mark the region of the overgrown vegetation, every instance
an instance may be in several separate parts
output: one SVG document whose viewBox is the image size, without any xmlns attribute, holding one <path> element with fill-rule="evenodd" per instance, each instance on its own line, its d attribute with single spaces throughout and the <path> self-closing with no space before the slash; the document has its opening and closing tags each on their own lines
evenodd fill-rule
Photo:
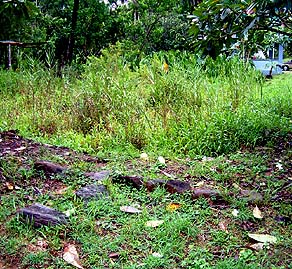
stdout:
<svg viewBox="0 0 292 269">
<path fill-rule="evenodd" d="M 123 147 L 141 150 L 166 152 L 170 154 L 205 155 L 227 153 L 238 149 L 242 146 L 253 146 L 263 144 L 270 140 L 272 136 L 280 132 L 284 133 L 291 128 L 291 104 L 292 96 L 291 87 L 288 82 L 290 75 L 277 79 L 277 83 L 264 82 L 263 77 L 248 64 L 236 58 L 228 59 L 222 57 L 214 61 L 209 59 L 199 64 L 193 55 L 185 53 L 155 54 L 142 60 L 138 67 L 130 67 L 118 48 L 113 48 L 104 52 L 101 58 L 92 57 L 84 67 L 84 71 L 74 77 L 71 69 L 69 76 L 55 77 L 52 70 L 48 70 L 34 62 L 29 69 L 20 69 L 16 71 L 0 71 L 1 93 L 1 129 L 18 129 L 21 133 L 57 144 L 61 144 L 92 152 L 108 152 L 114 148 Z M 163 68 L 166 56 L 169 63 L 169 71 Z"/>
<path fill-rule="evenodd" d="M 0 42 L 0 66 L 11 68 L 0 71 L 0 268 L 71 268 L 64 256 L 70 246 L 76 248 L 84 268 L 281 268 L 290 268 L 291 254 L 292 102 L 291 73 L 286 73 L 271 80 L 265 79 L 247 59 L 260 48 L 264 51 L 278 43 L 286 44 L 285 53 L 289 52 L 291 1 L 200 1 L 156 1 L 150 0 L 128 1 L 36 1 L 17 0 L 0 2 L 0 35 L 2 40 L 18 40 L 25 43 L 10 43 L 15 47 L 7 54 L 7 42 Z M 17 213 L 19 209 L 37 203 L 51 207 L 67 214 L 69 223 L 55 227 L 45 226 L 36 229 L 32 223 L 26 223 Z M 81 199 L 76 191 L 98 181 L 87 172 L 101 172 L 107 175 L 105 180 L 99 182 L 109 195 L 88 202 Z M 65 166 L 58 168 L 62 173 L 39 170 L 36 163 L 41 159 Z M 168 190 L 169 179 L 189 188 L 183 193 Z M 122 176 L 136 175 L 140 184 L 137 188 L 121 180 Z M 269 239 L 265 244 L 254 244 L 252 233 Z M 121 206 L 132 206 L 141 213 L 135 215 L 121 209 Z M 150 189 L 147 183 L 158 178 L 158 188 Z M 195 196 L 195 191 L 207 190 L 207 194 Z M 147 226 L 148 221 L 156 221 L 155 227 Z"/>
</svg>

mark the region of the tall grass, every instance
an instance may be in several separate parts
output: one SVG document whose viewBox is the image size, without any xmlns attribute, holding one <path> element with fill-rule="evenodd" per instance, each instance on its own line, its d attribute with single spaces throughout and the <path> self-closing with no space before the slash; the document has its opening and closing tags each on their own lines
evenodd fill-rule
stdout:
<svg viewBox="0 0 292 269">
<path fill-rule="evenodd" d="M 53 71 L 44 68 L 35 63 L 30 70 L 0 71 L 0 102 L 1 106 L 0 117 L 0 129 L 19 129 L 21 133 L 58 143 L 92 151 L 108 151 L 114 148 L 132 147 L 138 149 L 194 155 L 199 154 L 219 154 L 238 149 L 243 145 L 255 145 L 265 142 L 268 133 L 278 130 L 288 130 L 291 117 L 290 107 L 292 98 L 291 90 L 270 87 L 271 91 L 266 93 L 263 78 L 250 65 L 235 58 L 231 59 L 219 58 L 215 61 L 208 59 L 200 64 L 194 55 L 183 53 L 159 53 L 143 58 L 138 66 L 134 68 L 129 64 L 118 49 L 113 48 L 104 52 L 102 58 L 91 57 L 83 68 L 83 72 L 76 77 L 64 75 L 62 79 L 53 75 Z M 162 66 L 166 57 L 169 63 L 169 69 L 166 73 Z"/>
</svg>

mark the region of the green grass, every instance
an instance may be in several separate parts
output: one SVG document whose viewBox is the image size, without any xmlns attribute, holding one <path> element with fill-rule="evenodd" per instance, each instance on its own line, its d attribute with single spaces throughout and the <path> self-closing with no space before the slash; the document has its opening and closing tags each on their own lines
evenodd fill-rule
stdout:
<svg viewBox="0 0 292 269">
<path fill-rule="evenodd" d="M 68 165 L 74 172 L 48 179 L 34 170 L 32 157 L 26 155 L 26 160 L 13 155 L 0 160 L 0 179 L 2 184 L 0 206 L 0 267 L 4 262 L 10 266 L 17 263 L 18 268 L 73 268 L 61 258 L 66 243 L 76 244 L 84 268 L 284 268 L 289 268 L 291 261 L 291 224 L 286 225 L 274 219 L 278 216 L 291 217 L 291 205 L 284 200 L 278 201 L 271 200 L 291 175 L 290 167 L 291 147 L 287 146 L 279 152 L 273 150 L 291 131 L 292 102 L 291 74 L 287 73 L 267 82 L 248 65 L 236 59 L 207 60 L 199 65 L 193 55 L 169 53 L 170 70 L 166 74 L 162 68 L 164 55 L 159 53 L 142 60 L 138 67 L 130 68 L 120 52 L 114 49 L 105 52 L 102 58 L 91 58 L 83 68 L 84 72 L 73 77 L 65 74 L 62 78 L 55 77 L 53 72 L 35 64 L 31 66 L 31 70 L 0 71 L 0 131 L 17 128 L 21 135 L 43 142 L 69 147 L 78 151 L 86 151 L 109 160 L 102 168 L 112 170 L 112 176 L 105 182 L 110 192 L 110 198 L 93 201 L 87 204 L 75 197 L 74 190 L 91 182 L 83 176 L 83 172 L 99 169 L 92 163 L 85 162 L 77 158 L 73 161 L 53 154 L 45 149 L 40 149 L 38 158 Z M 171 195 L 161 188 L 150 193 L 143 189 L 139 191 L 123 185 L 112 183 L 113 176 L 119 174 L 141 175 L 146 179 L 168 178 L 160 172 L 164 170 L 180 180 L 190 180 L 195 184 L 204 184 L 222 191 L 227 204 L 217 205 L 211 200 L 203 198 L 192 200 L 190 195 Z M 14 212 L 20 208 L 33 202 L 38 202 L 64 212 L 74 209 L 67 227 L 44 227 L 36 229 L 20 220 Z M 251 242 L 247 235 L 249 231 L 274 235 L 279 239 L 277 243 L 257 252 L 248 248 Z M 254 207 L 244 198 L 239 198 L 241 188 L 260 192 L 264 199 L 258 205 L 266 217 L 262 220 L 255 219 L 252 213 Z M 122 205 L 134 205 L 143 211 L 136 216 L 119 211 Z M 155 228 L 144 227 L 147 220 L 164 220 L 163 224 Z M 64 184 L 69 189 L 62 195 L 57 195 L 54 191 Z M 145 163 L 138 158 L 141 152 L 147 152 L 150 160 Z M 175 202 L 181 206 L 171 213 L 166 206 Z M 164 156 L 167 162 L 165 167 L 157 162 L 157 156 Z M 284 166 L 284 171 L 275 168 L 280 158 Z M 5 187 L 7 182 L 20 187 L 10 190 Z M 34 186 L 44 190 L 40 196 L 33 190 Z M 109 258 L 109 253 L 119 253 L 118 259 Z M 237 218 L 231 214 L 234 208 L 240 212 Z M 40 248 L 37 242 L 46 242 L 46 247 Z M 228 232 L 221 228 L 226 225 Z M 210 160 L 204 156 L 214 156 Z M 155 257 L 154 253 L 159 253 L 160 257 Z"/>
<path fill-rule="evenodd" d="M 76 149 L 101 154 L 107 154 L 111 151 L 119 152 L 119 148 L 128 155 L 140 151 L 159 151 L 163 154 L 202 155 L 213 155 L 231 152 L 239 149 L 242 145 L 249 146 L 266 143 L 272 135 L 280 130 L 284 132 L 291 128 L 291 112 L 290 108 L 292 97 L 290 83 L 291 75 L 287 74 L 270 82 L 263 83 L 263 78 L 248 65 L 237 59 L 229 59 L 219 58 L 215 61 L 209 59 L 199 65 L 195 56 L 182 53 L 168 55 L 170 66 L 168 74 L 162 70 L 164 54 L 156 54 L 141 61 L 139 66 L 133 69 L 127 64 L 119 50 L 112 49 L 99 58 L 92 57 L 84 67 L 84 71 L 75 78 L 65 75 L 61 78 L 54 77 L 53 72 L 36 65 L 30 70 L 0 71 L 1 98 L 0 129 L 19 129 L 21 134 L 54 144 L 69 146 Z"/>
<path fill-rule="evenodd" d="M 5 174 L 6 181 L 13 180 L 18 189 L 2 191 L 0 209 L 1 235 L 0 244 L 1 258 L 8 262 L 13 260 L 19 268 L 71 268 L 62 258 L 64 246 L 69 242 L 76 245 L 82 263 L 85 268 L 256 268 L 286 268 L 291 262 L 291 225 L 275 222 L 275 216 L 289 216 L 292 208 L 286 201 L 270 202 L 276 191 L 286 179 L 274 181 L 274 177 L 288 173 L 274 170 L 270 175 L 266 175 L 267 168 L 272 166 L 278 161 L 273 159 L 273 154 L 262 152 L 258 153 L 252 152 L 236 153 L 204 161 L 193 159 L 169 160 L 164 168 L 150 169 L 156 166 L 156 159 L 150 159 L 146 169 L 145 164 L 137 159 L 132 160 L 129 169 L 129 161 L 125 162 L 110 161 L 103 169 L 110 169 L 114 172 L 123 171 L 123 173 L 143 175 L 145 179 L 162 178 L 161 169 L 171 169 L 170 173 L 183 180 L 188 177 L 195 184 L 203 181 L 208 185 L 229 193 L 226 197 L 227 205 L 222 208 L 211 200 L 204 198 L 192 200 L 189 194 L 181 195 L 175 194 L 171 195 L 161 188 L 149 193 L 145 189 L 139 190 L 120 184 L 113 184 L 111 176 L 105 183 L 108 187 L 111 197 L 85 203 L 75 197 L 74 190 L 90 182 L 84 181 L 77 175 L 95 167 L 85 166 L 82 161 L 67 162 L 73 172 L 65 177 L 53 178 L 69 187 L 63 195 L 54 194 L 54 185 L 47 185 L 48 179 L 33 171 L 24 183 L 20 174 L 12 175 Z M 31 203 L 36 202 L 55 208 L 63 212 L 74 209 L 67 226 L 33 228 L 30 224 L 24 223 L 15 215 L 17 209 Z M 277 237 L 278 242 L 261 251 L 252 251 L 248 246 L 252 243 L 246 234 L 251 231 L 244 228 L 245 222 L 250 224 L 254 233 L 267 233 Z M 258 205 L 264 215 L 263 221 L 254 218 L 252 212 L 254 206 L 239 196 L 239 188 L 256 190 L 264 195 L 263 201 Z M 120 206 L 131 205 L 141 209 L 142 213 L 133 215 L 120 211 Z M 150 220 L 164 220 L 163 224 L 155 228 L 146 227 L 145 223 Z M 5 172 L 10 167 L 16 171 L 15 164 L 11 158 L 6 160 L 6 167 L 1 166 L 1 171 Z M 42 195 L 36 195 L 32 190 L 33 185 L 45 191 Z M 172 203 L 180 204 L 179 208 L 170 212 L 167 206 Z M 109 258 L 109 253 L 119 253 L 118 259 Z M 38 242 L 46 242 L 46 248 L 38 248 Z M 237 209 L 240 214 L 236 217 L 232 215 L 232 209 Z M 54 159 L 54 155 L 50 156 L 46 153 L 47 158 Z M 155 257 L 152 253 L 159 253 L 160 257 Z M 223 222 L 227 231 L 221 228 Z M 288 150 L 281 158 L 285 157 Z M 32 185 L 27 185 L 28 180 Z"/>
</svg>

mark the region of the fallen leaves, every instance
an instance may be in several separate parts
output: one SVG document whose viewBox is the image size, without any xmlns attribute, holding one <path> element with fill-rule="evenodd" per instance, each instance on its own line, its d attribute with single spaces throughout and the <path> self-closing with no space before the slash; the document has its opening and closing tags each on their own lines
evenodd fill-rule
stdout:
<svg viewBox="0 0 292 269">
<path fill-rule="evenodd" d="M 36 252 L 45 251 L 48 247 L 49 246 L 47 241 L 41 238 L 39 238 L 36 242 L 32 244 L 28 244 L 27 246 L 27 250 L 30 252 Z"/>
<path fill-rule="evenodd" d="M 256 241 L 263 243 L 275 243 L 277 242 L 277 238 L 274 236 L 273 236 L 266 234 L 255 234 L 249 233 L 248 236 Z"/>
<path fill-rule="evenodd" d="M 147 221 L 145 225 L 147 227 L 152 227 L 154 228 L 159 226 L 165 222 L 162 220 L 153 220 L 151 221 Z"/>
<path fill-rule="evenodd" d="M 148 154 L 146 153 L 141 153 L 140 158 L 141 160 L 147 162 L 149 159 Z"/>
<path fill-rule="evenodd" d="M 234 216 L 237 217 L 239 213 L 240 212 L 236 209 L 235 209 L 230 213 Z"/>
<path fill-rule="evenodd" d="M 68 190 L 69 188 L 68 187 L 64 185 L 65 186 L 60 186 L 55 192 L 55 194 L 60 195 L 61 195 L 65 194 Z"/>
<path fill-rule="evenodd" d="M 228 225 L 228 224 L 222 221 L 221 222 L 220 221 L 218 225 L 220 229 L 220 230 L 225 231 L 227 233 L 229 233 L 227 225 Z"/>
<path fill-rule="evenodd" d="M 256 205 L 255 208 L 253 210 L 253 216 L 258 219 L 262 219 L 263 217 L 262 212 L 260 210 Z"/>
<path fill-rule="evenodd" d="M 68 217 L 74 214 L 76 210 L 74 209 L 76 208 L 72 208 L 67 210 L 63 213 Z"/>
<path fill-rule="evenodd" d="M 163 255 L 157 252 L 153 252 L 155 253 L 152 253 L 152 256 L 158 258 L 163 258 Z"/>
<path fill-rule="evenodd" d="M 120 255 L 120 254 L 116 252 L 112 252 L 108 254 L 108 257 L 111 259 L 118 259 Z"/>
<path fill-rule="evenodd" d="M 180 208 L 182 206 L 180 204 L 176 203 L 170 203 L 170 204 L 166 206 L 166 210 L 170 212 L 172 212 Z"/>
<path fill-rule="evenodd" d="M 7 189 L 11 191 L 12 190 L 14 189 L 14 185 L 8 182 L 5 183 Z"/>
<path fill-rule="evenodd" d="M 121 206 L 120 209 L 122 212 L 130 213 L 132 214 L 136 214 L 141 213 L 141 210 L 138 209 L 134 207 L 130 206 Z"/>
<path fill-rule="evenodd" d="M 279 170 L 283 170 L 283 166 L 280 160 L 277 164 L 276 162 L 276 168 Z"/>
<path fill-rule="evenodd" d="M 22 151 L 26 149 L 26 148 L 27 147 L 24 146 L 14 149 L 16 151 Z"/>
<path fill-rule="evenodd" d="M 163 158 L 165 157 L 159 156 L 158 158 L 158 162 L 161 164 L 165 165 L 166 163 L 165 159 Z"/>
<path fill-rule="evenodd" d="M 64 249 L 63 255 L 63 259 L 68 263 L 78 268 L 82 269 L 84 268 L 81 264 L 79 259 L 79 255 L 78 254 L 75 246 L 71 244 L 68 244 Z"/>
<path fill-rule="evenodd" d="M 264 249 L 265 243 L 257 243 L 249 245 L 249 249 L 250 248 L 253 250 L 259 251 Z"/>
</svg>

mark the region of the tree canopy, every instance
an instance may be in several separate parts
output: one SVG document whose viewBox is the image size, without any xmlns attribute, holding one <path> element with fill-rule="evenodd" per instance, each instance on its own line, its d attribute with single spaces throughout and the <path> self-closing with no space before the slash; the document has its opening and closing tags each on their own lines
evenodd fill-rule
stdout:
<svg viewBox="0 0 292 269">
<path fill-rule="evenodd" d="M 193 13 L 193 23 L 191 31 L 195 39 L 195 47 L 200 50 L 214 58 L 223 52 L 227 53 L 231 53 L 235 46 L 247 46 L 250 50 L 256 44 L 260 44 L 264 39 L 264 35 L 271 32 L 280 35 L 292 37 L 292 30 L 291 1 L 285 0 L 248 0 L 244 1 L 238 0 L 234 1 L 226 0 L 206 0 L 201 2 Z"/>
<path fill-rule="evenodd" d="M 215 58 L 221 53 L 232 54 L 236 48 L 249 53 L 260 46 L 267 46 L 272 42 L 281 42 L 288 41 L 292 35 L 291 1 L 285 0 L 191 0 L 164 0 L 160 1 L 148 0 L 99 1 L 95 0 L 51 0 L 0 0 L 0 40 L 11 40 L 23 42 L 45 44 L 29 53 L 41 60 L 51 57 L 50 62 L 58 62 L 61 66 L 70 63 L 73 59 L 84 62 L 89 55 L 99 55 L 102 49 L 119 41 L 123 50 L 129 54 L 130 59 L 134 59 L 141 54 L 164 50 L 188 50 Z M 6 48 L 0 46 L 0 61 L 2 65 L 5 60 Z"/>
</svg>

